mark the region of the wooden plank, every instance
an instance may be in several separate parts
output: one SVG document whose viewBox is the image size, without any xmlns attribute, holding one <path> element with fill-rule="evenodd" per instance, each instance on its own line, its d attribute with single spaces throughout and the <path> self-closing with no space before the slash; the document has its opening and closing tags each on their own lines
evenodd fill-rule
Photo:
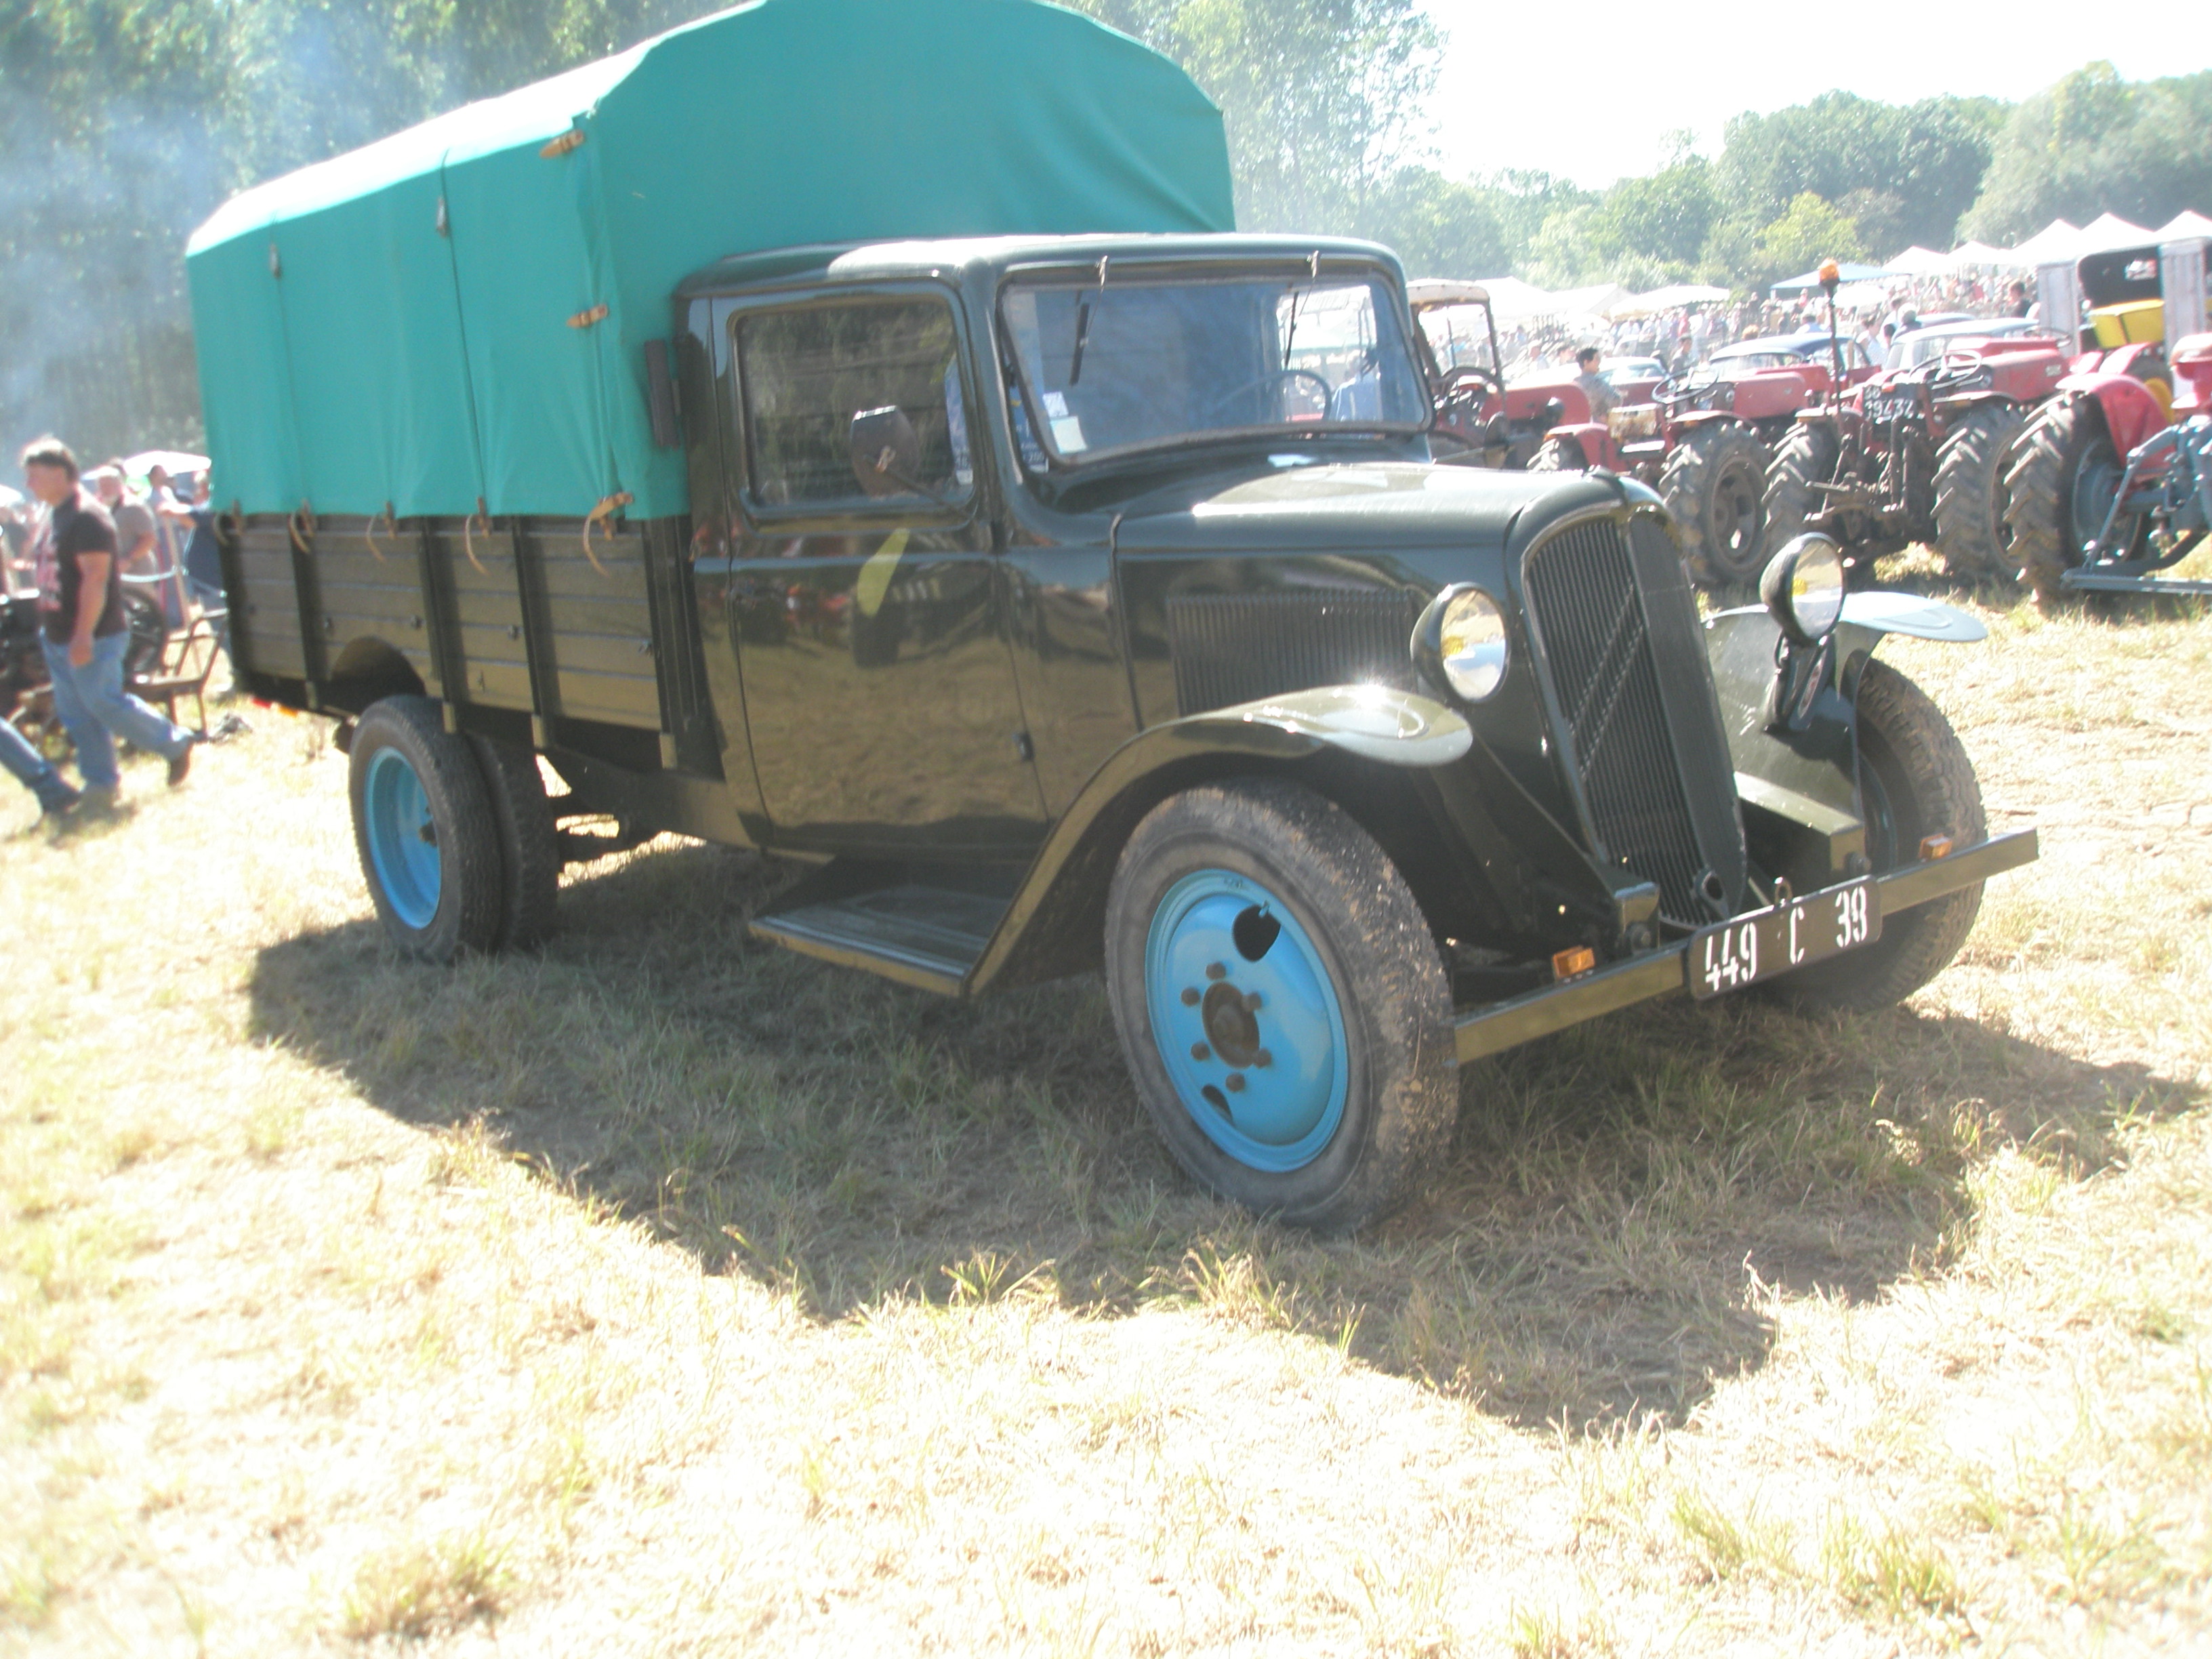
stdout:
<svg viewBox="0 0 2212 1659">
<path fill-rule="evenodd" d="M 652 678 L 619 678 L 609 675 L 562 672 L 557 678 L 562 714 L 571 717 L 604 720 L 611 723 L 657 730 L 659 723 L 657 683 Z"/>
<path fill-rule="evenodd" d="M 587 672 L 657 679 L 652 652 L 640 648 L 651 643 L 644 632 L 611 634 L 569 630 L 556 634 L 553 663 L 560 672 Z"/>
</svg>

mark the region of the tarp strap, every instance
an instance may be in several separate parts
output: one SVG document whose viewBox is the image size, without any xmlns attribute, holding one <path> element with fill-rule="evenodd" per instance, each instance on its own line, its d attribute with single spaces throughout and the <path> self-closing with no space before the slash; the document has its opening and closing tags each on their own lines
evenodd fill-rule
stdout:
<svg viewBox="0 0 2212 1659">
<path fill-rule="evenodd" d="M 613 514 L 633 502 L 635 498 L 630 492 L 620 492 L 601 499 L 586 519 L 582 538 L 583 551 L 594 569 L 605 579 L 611 576 L 592 549 L 592 532 L 593 525 L 611 518 Z"/>
<path fill-rule="evenodd" d="M 481 574 L 489 574 L 474 552 L 472 533 L 474 522 L 481 517 L 485 524 L 488 537 L 492 532 L 484 498 L 478 496 L 476 511 L 465 519 L 464 532 L 465 552 L 473 568 Z"/>
<path fill-rule="evenodd" d="M 611 313 L 607 302 L 602 301 L 591 307 L 571 315 L 567 320 L 568 325 L 574 329 L 587 328 L 605 319 Z"/>
<path fill-rule="evenodd" d="M 316 520 L 311 504 L 304 499 L 300 507 L 290 516 L 287 525 L 295 550 L 303 555 L 312 554 L 312 543 L 316 532 Z"/>
<path fill-rule="evenodd" d="M 376 539 L 376 529 L 380 521 L 386 523 L 392 534 L 396 538 L 398 532 L 392 503 L 387 500 L 382 514 L 369 519 L 364 532 L 370 551 L 380 563 L 388 562 Z"/>
</svg>

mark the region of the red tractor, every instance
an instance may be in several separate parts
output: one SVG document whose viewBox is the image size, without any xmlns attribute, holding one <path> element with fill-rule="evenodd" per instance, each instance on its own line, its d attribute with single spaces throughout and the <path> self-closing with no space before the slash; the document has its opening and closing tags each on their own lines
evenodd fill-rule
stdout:
<svg viewBox="0 0 2212 1659">
<path fill-rule="evenodd" d="M 2203 540 L 2212 517 L 2212 332 L 2179 338 L 2167 370 L 2163 352 L 2148 343 L 2124 348 L 2094 363 L 2086 356 L 2058 386 L 2058 395 L 2037 417 L 2021 444 L 2007 479 L 2013 549 L 2039 603 L 2051 604 L 2070 591 L 2212 593 L 2212 584 L 2157 579 L 2154 573 L 2180 562 Z"/>
<path fill-rule="evenodd" d="M 1603 468 L 1636 477 L 1658 489 L 1674 520 L 1686 563 L 1695 580 L 1710 586 L 1755 580 L 1764 562 L 1761 503 L 1769 447 L 1797 410 L 1826 398 L 1832 382 L 1828 364 L 1812 362 L 1794 340 L 1752 343 L 1718 355 L 1713 365 L 1690 376 L 1619 388 L 1630 396 L 1644 391 L 1650 400 L 1625 404 L 1596 422 L 1571 367 L 1506 383 L 1487 291 L 1473 283 L 1426 280 L 1408 284 L 1437 410 L 1434 437 L 1439 459 L 1471 465 L 1539 470 Z"/>
<path fill-rule="evenodd" d="M 1942 355 L 1873 377 L 1828 404 L 1799 412 L 1768 469 L 1765 495 L 1766 549 L 1771 550 L 1805 531 L 1820 531 L 1843 544 L 1848 576 L 1865 586 L 1878 559 L 1916 542 L 1933 545 L 1954 574 L 1974 578 L 2011 574 L 2005 516 L 2005 466 L 2034 409 L 2057 389 L 2066 369 L 2061 343 L 2044 336 L 1948 340 Z M 1833 327 L 1833 263 L 1823 266 Z"/>
</svg>

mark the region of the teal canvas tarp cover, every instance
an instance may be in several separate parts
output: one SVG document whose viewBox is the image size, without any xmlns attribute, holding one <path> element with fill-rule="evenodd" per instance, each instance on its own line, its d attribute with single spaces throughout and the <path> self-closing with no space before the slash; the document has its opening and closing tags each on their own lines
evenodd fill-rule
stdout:
<svg viewBox="0 0 2212 1659">
<path fill-rule="evenodd" d="M 251 511 L 413 515 L 582 514 L 626 492 L 632 514 L 659 518 L 688 508 L 682 455 L 652 441 L 642 346 L 670 331 L 672 292 L 684 276 L 727 254 L 821 243 L 978 234 L 1206 232 L 1234 228 L 1221 116 L 1181 70 L 1134 42 L 1072 12 L 1027 0 L 759 0 L 507 94 L 461 109 L 234 197 L 193 235 L 186 252 L 204 410 L 219 497 Z"/>
</svg>

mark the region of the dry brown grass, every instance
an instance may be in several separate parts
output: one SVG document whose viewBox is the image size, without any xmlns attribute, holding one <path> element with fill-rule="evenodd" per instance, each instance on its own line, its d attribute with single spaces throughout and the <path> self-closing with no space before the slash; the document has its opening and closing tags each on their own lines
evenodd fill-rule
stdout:
<svg viewBox="0 0 2212 1659">
<path fill-rule="evenodd" d="M 337 761 L 301 724 L 265 717 L 170 798 L 142 764 L 130 818 L 51 845 L 28 831 L 0 842 L 0 908 L 18 948 L 0 1007 L 0 1648 L 43 1653 L 435 1651 L 1644 1654 L 2201 1651 L 2212 1569 L 2212 621 L 2069 617 L 1997 607 L 1986 647 L 1888 647 L 1954 713 L 2000 822 L 2042 825 L 2045 861 L 1994 887 L 1965 957 L 1910 1006 L 1875 1018 L 1808 1022 L 1756 1001 L 1623 1015 L 1471 1072 L 1456 1154 L 1415 1209 L 1352 1244 L 1267 1228 L 1191 1192 L 1138 1118 L 1095 985 L 958 1007 L 751 945 L 741 923 L 784 875 L 744 854 L 667 844 L 576 877 L 544 955 L 429 973 L 383 951 L 354 871 Z M 0 837 L 29 823 L 27 797 L 7 796 Z"/>
</svg>

